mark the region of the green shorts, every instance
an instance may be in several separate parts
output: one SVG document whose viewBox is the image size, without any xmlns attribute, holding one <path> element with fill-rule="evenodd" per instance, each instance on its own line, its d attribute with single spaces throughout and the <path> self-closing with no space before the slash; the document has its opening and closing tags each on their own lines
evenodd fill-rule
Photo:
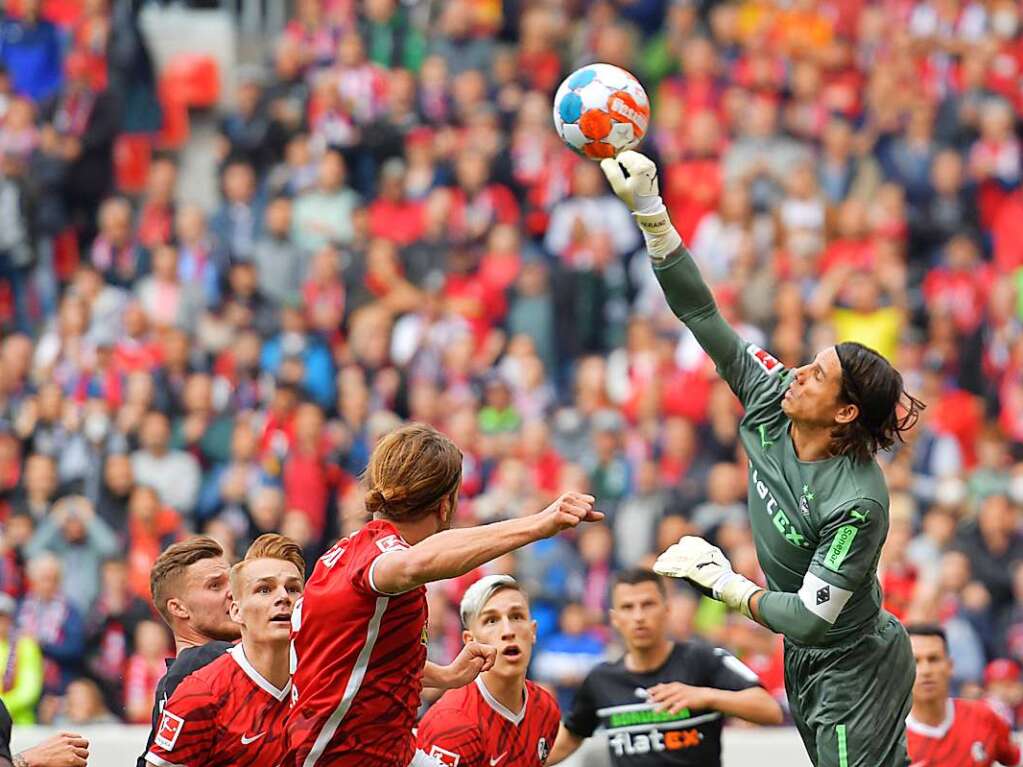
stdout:
<svg viewBox="0 0 1023 767">
<path fill-rule="evenodd" d="M 911 696 L 915 675 L 915 664 L 908 636 L 900 622 L 887 612 L 881 611 L 873 631 L 829 647 L 805 647 L 786 641 L 784 659 L 786 688 L 791 712 L 814 767 L 906 767 L 908 762 L 904 722 L 911 708 Z"/>
</svg>

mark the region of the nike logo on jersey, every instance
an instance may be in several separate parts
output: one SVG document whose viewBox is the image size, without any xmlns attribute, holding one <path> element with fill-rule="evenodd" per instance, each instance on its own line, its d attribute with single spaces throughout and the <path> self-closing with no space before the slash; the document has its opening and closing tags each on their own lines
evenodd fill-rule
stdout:
<svg viewBox="0 0 1023 767">
<path fill-rule="evenodd" d="M 247 745 L 255 741 L 264 736 L 266 733 L 265 731 L 251 737 L 248 737 L 244 735 L 241 737 L 241 741 L 242 745 Z"/>
<path fill-rule="evenodd" d="M 507 751 L 496 757 L 489 760 L 490 767 L 494 767 L 502 761 L 506 757 L 508 752 Z"/>
</svg>

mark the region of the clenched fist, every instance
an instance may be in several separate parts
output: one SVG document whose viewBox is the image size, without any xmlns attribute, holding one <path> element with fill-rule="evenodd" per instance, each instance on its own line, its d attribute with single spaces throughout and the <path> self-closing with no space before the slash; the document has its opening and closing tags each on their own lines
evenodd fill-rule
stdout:
<svg viewBox="0 0 1023 767">
<path fill-rule="evenodd" d="M 602 512 L 596 511 L 593 507 L 595 500 L 594 496 L 573 492 L 568 492 L 563 494 L 553 503 L 537 515 L 538 522 L 544 537 L 550 537 L 568 529 L 573 528 L 583 522 L 593 522 L 602 520 L 604 516 Z"/>
</svg>

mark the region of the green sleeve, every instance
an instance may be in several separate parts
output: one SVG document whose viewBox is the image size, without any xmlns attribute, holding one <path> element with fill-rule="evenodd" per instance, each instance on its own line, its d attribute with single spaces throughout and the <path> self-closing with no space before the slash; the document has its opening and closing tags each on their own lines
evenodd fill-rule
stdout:
<svg viewBox="0 0 1023 767">
<path fill-rule="evenodd" d="M 872 499 L 860 498 L 845 505 L 831 514 L 827 523 L 821 530 L 819 542 L 799 593 L 769 592 L 762 594 L 757 608 L 760 622 L 774 631 L 801 642 L 813 644 L 821 641 L 837 620 L 854 592 L 868 579 L 875 575 L 880 549 L 887 533 L 887 523 L 881 505 Z"/>
<path fill-rule="evenodd" d="M 693 333 L 699 343 L 716 364 L 718 371 L 745 407 L 755 400 L 766 397 L 779 398 L 784 390 L 784 367 L 778 360 L 755 345 L 744 341 L 722 317 L 711 292 L 685 246 L 652 266 L 671 310 Z"/>
<path fill-rule="evenodd" d="M 831 626 L 828 622 L 810 611 L 805 605 L 798 594 L 772 591 L 766 591 L 760 598 L 757 609 L 760 623 L 775 632 L 805 644 L 815 644 L 824 638 Z"/>
<path fill-rule="evenodd" d="M 29 723 L 34 720 L 32 713 L 41 696 L 43 685 L 43 658 L 39 645 L 32 639 L 23 636 L 18 642 L 15 649 L 17 669 L 13 687 L 0 697 L 10 712 L 14 720 L 19 723 Z"/>
<path fill-rule="evenodd" d="M 878 501 L 867 498 L 859 498 L 845 504 L 828 515 L 828 520 L 820 532 L 820 540 L 809 568 L 810 572 L 831 585 L 851 591 L 860 587 L 865 580 L 875 575 L 881 547 L 887 535 L 888 525 L 884 509 Z"/>
</svg>

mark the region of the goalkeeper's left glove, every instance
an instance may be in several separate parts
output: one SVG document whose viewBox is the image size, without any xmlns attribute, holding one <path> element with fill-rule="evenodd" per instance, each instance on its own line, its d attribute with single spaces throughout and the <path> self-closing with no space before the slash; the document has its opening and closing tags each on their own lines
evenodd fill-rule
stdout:
<svg viewBox="0 0 1023 767">
<path fill-rule="evenodd" d="M 688 581 L 703 593 L 721 601 L 733 609 L 740 611 L 749 618 L 753 618 L 750 607 L 750 599 L 761 588 L 745 577 L 734 572 L 729 561 L 719 548 L 698 537 L 685 536 L 659 556 L 654 565 L 655 572 L 670 577 L 682 578 Z"/>
</svg>

